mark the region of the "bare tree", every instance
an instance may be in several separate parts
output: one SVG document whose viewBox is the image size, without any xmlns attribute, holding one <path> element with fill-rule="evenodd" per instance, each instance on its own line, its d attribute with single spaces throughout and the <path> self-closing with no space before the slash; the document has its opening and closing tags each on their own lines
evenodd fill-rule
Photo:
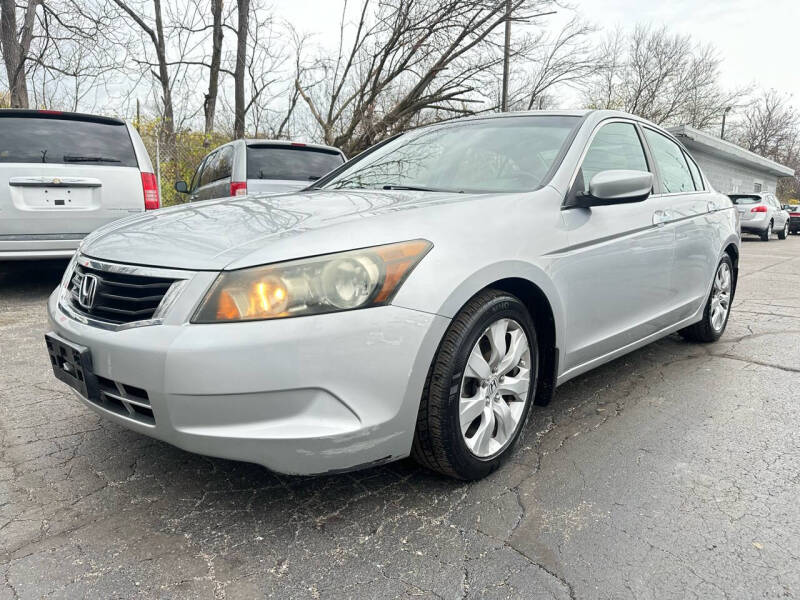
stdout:
<svg viewBox="0 0 800 600">
<path fill-rule="evenodd" d="M 589 36 L 594 31 L 592 27 L 575 16 L 553 36 L 545 33 L 524 42 L 524 46 L 518 50 L 515 65 L 521 76 L 517 76 L 518 82 L 511 94 L 511 104 L 513 108 L 528 110 L 540 108 L 548 103 L 549 99 L 542 97 L 559 85 L 580 87 L 582 82 L 597 66 L 599 58 L 590 43 Z"/>
<path fill-rule="evenodd" d="M 205 97 L 204 110 L 205 123 L 204 130 L 205 134 L 208 135 L 213 131 L 219 86 L 219 78 L 222 54 L 223 36 L 223 0 L 211 0 L 212 26 L 212 46 L 211 59 L 209 69 L 209 86 L 208 91 Z"/>
<path fill-rule="evenodd" d="M 236 59 L 234 73 L 235 100 L 234 119 L 234 138 L 244 138 L 245 126 L 245 80 L 247 61 L 247 44 L 249 32 L 250 0 L 237 0 L 238 12 L 238 22 L 236 31 L 237 41 Z"/>
<path fill-rule="evenodd" d="M 140 5 L 139 9 L 127 0 L 112 0 L 116 5 L 131 19 L 151 43 L 156 59 L 155 63 L 145 59 L 136 60 L 148 66 L 153 65 L 158 69 L 151 72 L 160 86 L 163 111 L 163 130 L 166 148 L 169 156 L 174 158 L 176 145 L 175 122 L 172 88 L 169 70 L 170 63 L 168 62 L 161 0 L 152 0 L 152 16 L 148 15 Z"/>
<path fill-rule="evenodd" d="M 25 8 L 22 26 L 18 33 L 17 26 L 17 8 L 15 0 L 0 0 L 0 40 L 10 93 L 11 107 L 28 108 L 29 104 L 27 83 L 26 62 L 33 38 L 36 19 L 36 12 L 41 0 L 30 0 Z"/>
<path fill-rule="evenodd" d="M 736 103 L 747 90 L 724 91 L 719 82 L 720 60 L 712 48 L 693 44 L 689 36 L 671 34 L 664 28 L 655 29 L 639 26 L 626 38 L 619 32 L 614 33 L 602 46 L 603 59 L 585 94 L 586 103 L 591 107 L 618 109 L 645 117 L 659 124 L 684 123 L 700 128 L 707 128 L 718 121 L 726 107 Z"/>
<path fill-rule="evenodd" d="M 749 150 L 780 162 L 786 160 L 797 151 L 797 146 L 800 135 L 800 113 L 790 103 L 790 97 L 773 90 L 769 90 L 761 93 L 745 111 L 740 123 L 735 128 L 735 134 L 740 144 Z"/>
<path fill-rule="evenodd" d="M 334 59 L 322 57 L 298 71 L 295 85 L 318 127 L 325 142 L 342 148 L 351 155 L 396 132 L 403 130 L 425 113 L 439 117 L 473 113 L 471 106 L 485 99 L 485 78 L 491 68 L 501 63 L 496 36 L 501 33 L 506 13 L 506 2 L 502 0 L 385 0 L 374 5 L 370 0 L 363 0 L 351 40 L 345 41 L 347 4 L 343 10 L 340 49 Z M 547 0 L 513 0 L 511 9 L 518 19 L 549 4 Z"/>
</svg>

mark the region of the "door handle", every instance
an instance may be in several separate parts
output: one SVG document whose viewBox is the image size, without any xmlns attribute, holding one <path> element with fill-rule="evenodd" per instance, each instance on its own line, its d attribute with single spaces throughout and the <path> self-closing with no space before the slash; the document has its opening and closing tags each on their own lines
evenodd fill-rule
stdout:
<svg viewBox="0 0 800 600">
<path fill-rule="evenodd" d="M 669 220 L 669 215 L 667 211 L 663 210 L 656 210 L 653 214 L 652 221 L 653 225 L 657 225 L 662 226 Z"/>
</svg>

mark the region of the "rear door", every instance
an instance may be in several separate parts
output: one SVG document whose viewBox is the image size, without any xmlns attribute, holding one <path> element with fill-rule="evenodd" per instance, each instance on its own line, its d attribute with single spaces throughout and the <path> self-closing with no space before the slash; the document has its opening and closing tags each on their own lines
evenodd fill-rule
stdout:
<svg viewBox="0 0 800 600">
<path fill-rule="evenodd" d="M 671 317 L 672 322 L 677 322 L 692 316 L 704 301 L 716 267 L 721 243 L 722 231 L 719 220 L 713 213 L 725 207 L 724 199 L 708 191 L 697 166 L 677 142 L 655 129 L 644 127 L 645 137 L 659 174 L 660 188 L 657 195 L 664 204 L 665 218 L 675 231 L 674 266 L 672 274 L 672 285 L 677 294 Z"/>
<path fill-rule="evenodd" d="M 0 241 L 22 241 L 64 239 L 78 239 L 107 222 L 145 210 L 141 174 L 127 125 L 120 120 L 78 115 L 29 111 L 0 111 Z"/>
<path fill-rule="evenodd" d="M 300 144 L 266 144 L 250 144 L 246 146 L 247 161 L 247 185 L 248 193 L 280 192 L 296 190 L 304 188 L 345 162 L 343 155 L 335 150 L 311 147 Z"/>
</svg>

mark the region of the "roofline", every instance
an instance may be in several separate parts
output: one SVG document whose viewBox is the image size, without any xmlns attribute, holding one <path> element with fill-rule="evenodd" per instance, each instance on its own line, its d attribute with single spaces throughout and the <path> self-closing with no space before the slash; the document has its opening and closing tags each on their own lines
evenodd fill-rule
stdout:
<svg viewBox="0 0 800 600">
<path fill-rule="evenodd" d="M 694 146 L 701 150 L 709 151 L 712 153 L 722 155 L 735 162 L 762 170 L 779 177 L 790 177 L 795 175 L 795 171 L 789 167 L 745 149 L 731 142 L 716 137 L 687 125 L 679 125 L 667 129 L 671 134 L 688 146 Z"/>
<path fill-rule="evenodd" d="M 13 109 L 0 109 L 0 117 L 12 117 L 16 116 L 23 117 L 31 117 L 49 119 L 76 120 L 110 124 L 121 125 L 127 124 L 124 120 L 114 117 L 74 112 L 11 108 Z"/>
<path fill-rule="evenodd" d="M 314 149 L 319 149 L 342 153 L 341 149 L 336 147 L 322 144 L 301 142 L 290 140 L 260 139 L 255 138 L 245 138 L 241 140 L 248 146 L 259 144 L 281 146 L 291 146 L 306 147 Z"/>
</svg>

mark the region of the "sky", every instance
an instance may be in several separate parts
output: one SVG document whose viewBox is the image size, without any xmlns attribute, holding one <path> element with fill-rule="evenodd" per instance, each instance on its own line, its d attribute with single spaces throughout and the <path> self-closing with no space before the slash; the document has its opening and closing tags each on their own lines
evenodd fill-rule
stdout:
<svg viewBox="0 0 800 600">
<path fill-rule="evenodd" d="M 772 88 L 792 95 L 795 106 L 800 103 L 800 0 L 567 0 L 580 15 L 597 27 L 600 35 L 617 27 L 630 30 L 637 24 L 665 25 L 673 32 L 690 35 L 694 41 L 715 46 L 722 60 L 721 83 L 728 88 L 741 88 L 752 84 L 758 88 Z M 343 0 L 273 0 L 274 14 L 294 24 L 299 30 L 315 34 L 317 41 L 324 45 L 336 42 Z M 361 2 L 350 1 L 351 7 Z M 565 17 L 566 13 L 553 18 Z"/>
</svg>

